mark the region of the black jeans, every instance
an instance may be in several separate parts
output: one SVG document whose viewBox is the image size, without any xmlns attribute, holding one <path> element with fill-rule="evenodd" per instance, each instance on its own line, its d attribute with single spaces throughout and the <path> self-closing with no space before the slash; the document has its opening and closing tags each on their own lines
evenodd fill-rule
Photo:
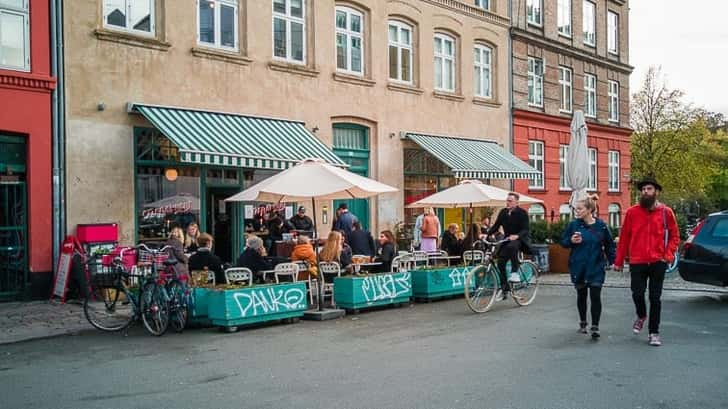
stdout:
<svg viewBox="0 0 728 409">
<path fill-rule="evenodd" d="M 499 271 L 499 277 L 501 284 L 502 291 L 508 291 L 509 287 L 508 280 L 506 276 L 506 265 L 509 260 L 511 261 L 511 272 L 517 272 L 520 266 L 518 258 L 518 253 L 521 246 L 521 240 L 512 240 L 501 245 L 498 254 L 497 264 Z"/>
<path fill-rule="evenodd" d="M 663 287 L 665 272 L 668 265 L 664 262 L 657 262 L 648 264 L 630 264 L 631 282 L 632 297 L 636 308 L 636 313 L 639 318 L 643 318 L 647 316 L 645 297 L 645 291 L 649 287 L 649 297 L 650 305 L 648 329 L 650 334 L 654 334 L 659 333 L 659 329 L 661 308 L 661 295 Z"/>
<path fill-rule="evenodd" d="M 588 294 L 591 302 L 591 311 L 592 325 L 598 327 L 602 310 L 602 306 L 600 294 L 601 294 L 601 287 L 591 287 L 584 284 L 576 284 L 577 296 L 577 307 L 581 323 L 582 322 L 586 322 L 587 306 L 587 296 Z"/>
</svg>

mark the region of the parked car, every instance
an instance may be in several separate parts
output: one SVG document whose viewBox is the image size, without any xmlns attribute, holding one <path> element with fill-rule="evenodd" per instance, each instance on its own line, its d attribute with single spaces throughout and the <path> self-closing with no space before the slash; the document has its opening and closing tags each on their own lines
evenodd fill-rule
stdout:
<svg viewBox="0 0 728 409">
<path fill-rule="evenodd" d="M 678 265 L 679 274 L 684 280 L 694 282 L 720 286 L 728 286 L 728 209 L 721 212 L 711 214 L 697 225 L 684 244 Z"/>
</svg>

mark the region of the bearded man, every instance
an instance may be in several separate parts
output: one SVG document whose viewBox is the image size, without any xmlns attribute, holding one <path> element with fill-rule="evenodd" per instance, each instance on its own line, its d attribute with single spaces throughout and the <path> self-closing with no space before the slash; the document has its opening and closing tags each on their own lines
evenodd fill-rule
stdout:
<svg viewBox="0 0 728 409">
<path fill-rule="evenodd" d="M 661 305 L 661 296 L 666 268 L 674 259 L 679 242 L 679 231 L 675 216 L 671 209 L 657 200 L 663 188 L 654 178 L 646 178 L 638 183 L 637 187 L 641 194 L 639 203 L 629 208 L 626 213 L 621 228 L 614 269 L 618 271 L 622 269 L 625 257 L 629 257 L 632 295 L 637 317 L 633 324 L 633 333 L 638 334 L 642 329 L 647 316 L 645 293 L 649 283 L 649 298 L 650 304 L 648 330 L 648 344 L 654 346 L 660 346 L 662 342 L 659 332 Z"/>
</svg>

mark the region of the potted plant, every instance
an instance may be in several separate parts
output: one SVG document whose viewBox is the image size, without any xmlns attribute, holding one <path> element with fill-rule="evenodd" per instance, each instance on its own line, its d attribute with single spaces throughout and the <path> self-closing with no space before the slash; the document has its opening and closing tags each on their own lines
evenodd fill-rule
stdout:
<svg viewBox="0 0 728 409">
<path fill-rule="evenodd" d="M 549 260 L 549 248 L 548 244 L 549 234 L 549 224 L 544 220 L 540 220 L 529 223 L 529 234 L 531 242 L 532 258 L 542 270 L 546 272 L 550 271 Z"/>
<path fill-rule="evenodd" d="M 570 251 L 571 250 L 563 247 L 559 244 L 561 240 L 566 227 L 569 222 L 568 220 L 560 220 L 550 224 L 549 229 L 549 264 L 551 272 L 560 273 L 564 273 L 568 272 L 568 262 Z"/>
</svg>

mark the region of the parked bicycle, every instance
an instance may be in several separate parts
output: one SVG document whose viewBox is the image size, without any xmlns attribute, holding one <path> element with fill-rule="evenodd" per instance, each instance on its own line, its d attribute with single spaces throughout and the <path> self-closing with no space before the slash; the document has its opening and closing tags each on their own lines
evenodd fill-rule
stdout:
<svg viewBox="0 0 728 409">
<path fill-rule="evenodd" d="M 464 291 L 466 303 L 471 310 L 477 313 L 483 313 L 489 310 L 495 302 L 498 291 L 501 287 L 499 270 L 496 263 L 497 246 L 509 240 L 501 240 L 499 241 L 482 241 L 482 250 L 475 250 L 482 252 L 482 261 L 468 272 L 465 280 Z M 538 290 L 541 272 L 537 264 L 530 260 L 522 260 L 518 272 L 520 281 L 509 281 L 511 298 L 520 306 L 526 306 L 532 303 Z"/>
</svg>

